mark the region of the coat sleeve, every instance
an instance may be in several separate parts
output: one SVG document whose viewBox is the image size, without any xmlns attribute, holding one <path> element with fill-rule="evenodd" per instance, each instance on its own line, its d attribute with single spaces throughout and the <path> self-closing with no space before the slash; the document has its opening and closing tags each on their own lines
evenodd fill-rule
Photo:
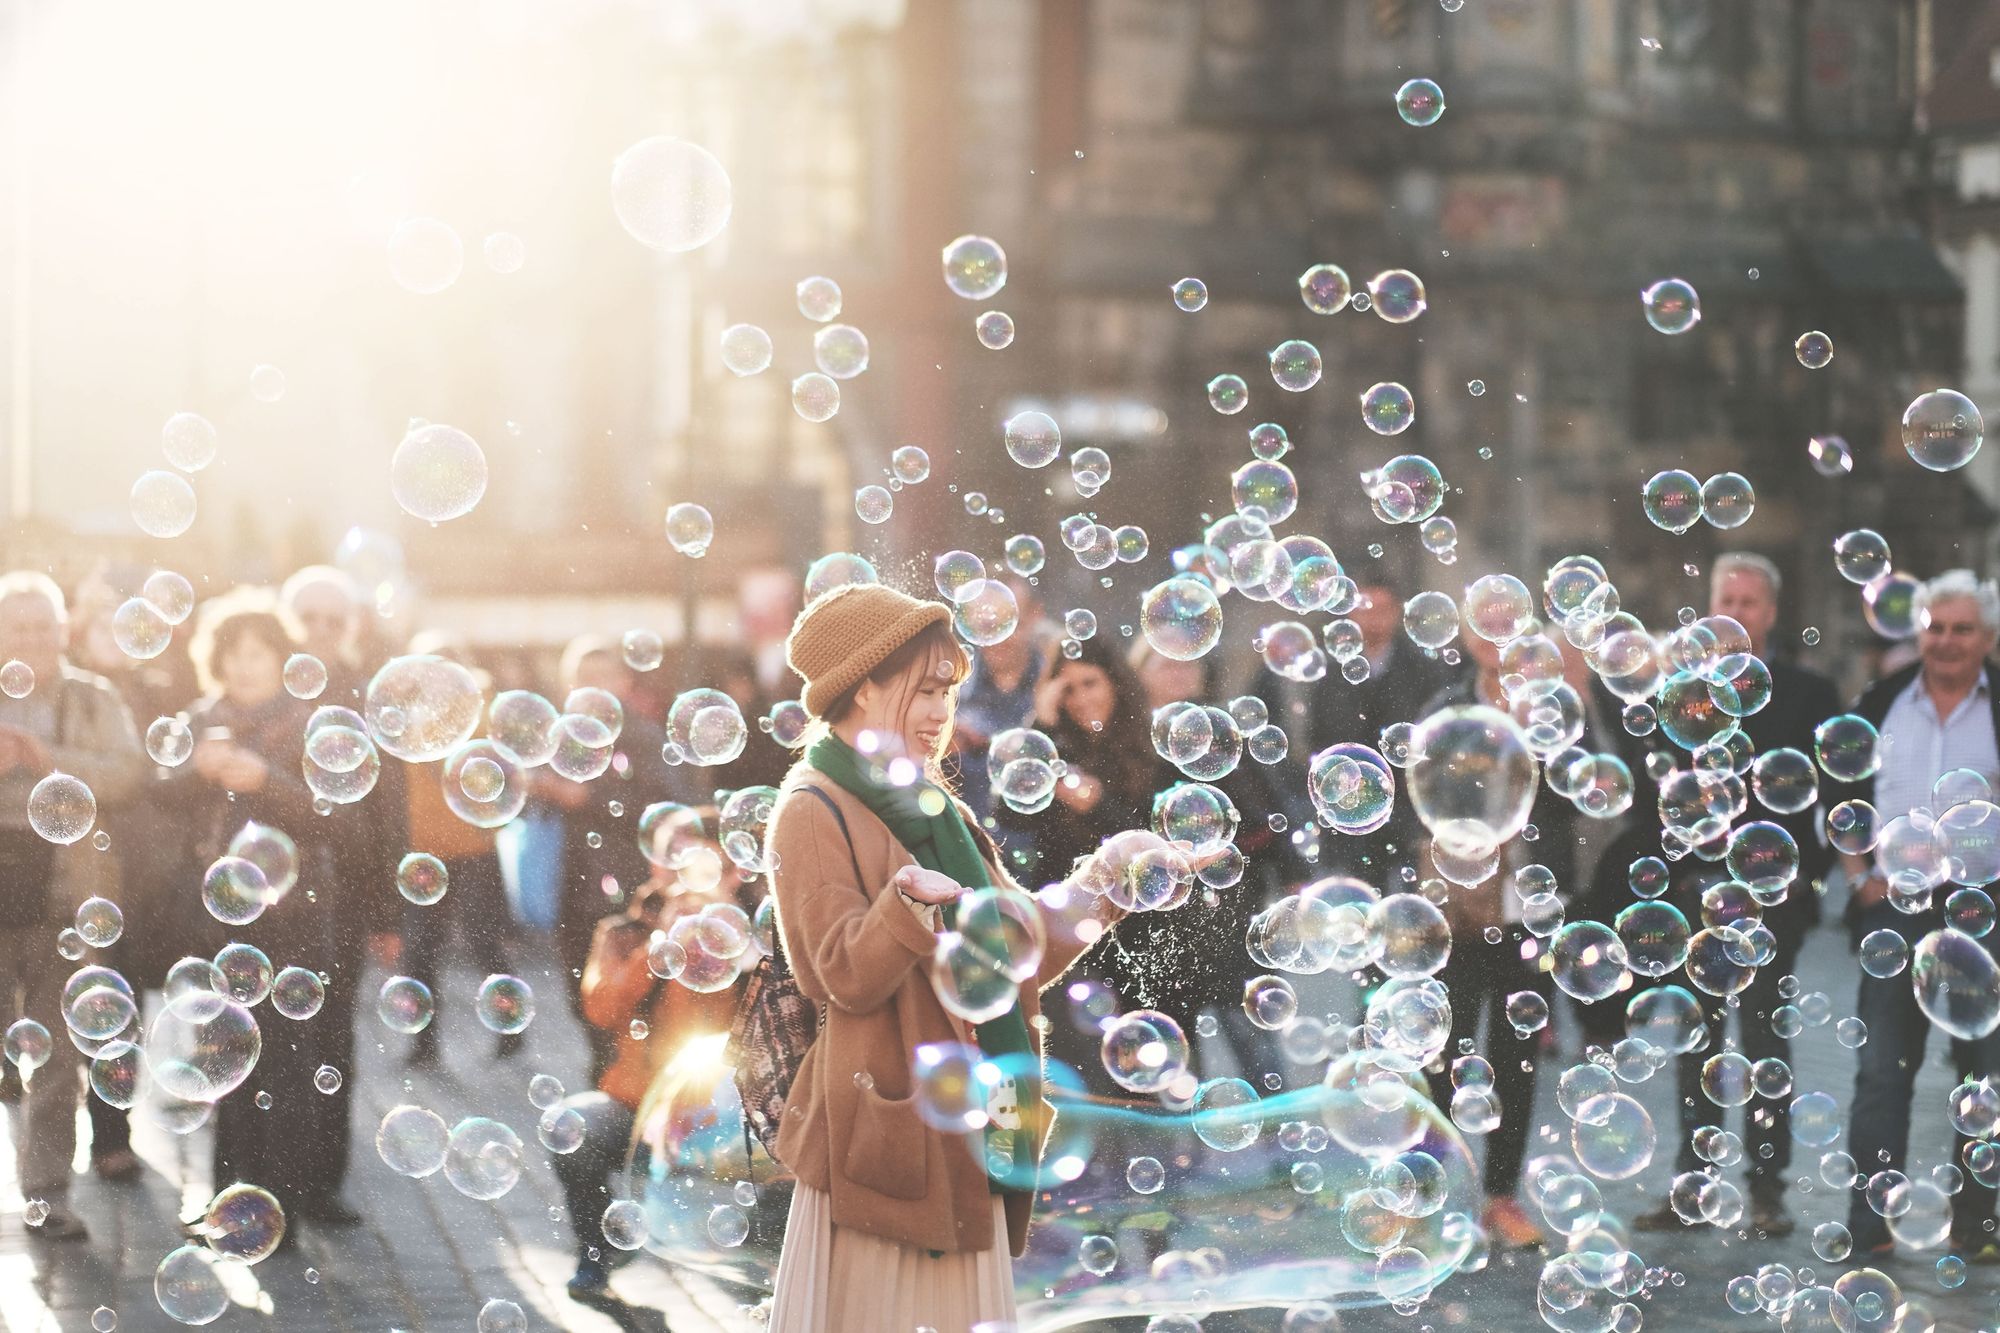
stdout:
<svg viewBox="0 0 2000 1333">
<path fill-rule="evenodd" d="M 64 682 L 65 692 L 74 692 L 81 716 L 80 735 L 72 735 L 67 743 L 50 747 L 54 769 L 80 778 L 91 790 L 100 806 L 117 806 L 138 793 L 142 779 L 147 776 L 148 762 L 129 709 L 107 685 Z"/>
<path fill-rule="evenodd" d="M 855 869 L 844 834 L 822 801 L 793 791 L 777 806 L 768 839 L 779 866 L 774 876 L 777 921 L 788 962 L 804 995 L 855 1015 L 874 1012 L 888 1003 L 914 966 L 932 955 L 936 939 L 899 895 L 879 885 L 873 899 L 855 879 Z"/>
<path fill-rule="evenodd" d="M 638 923 L 610 917 L 598 925 L 581 983 L 581 1000 L 584 1017 L 594 1027 L 613 1031 L 628 1025 L 655 981 L 647 965 L 646 945 L 649 935 Z"/>
</svg>

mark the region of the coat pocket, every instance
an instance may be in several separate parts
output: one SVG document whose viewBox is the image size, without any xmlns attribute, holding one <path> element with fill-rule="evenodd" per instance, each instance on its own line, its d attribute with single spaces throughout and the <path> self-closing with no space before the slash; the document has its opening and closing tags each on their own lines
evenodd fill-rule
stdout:
<svg viewBox="0 0 2000 1333">
<path fill-rule="evenodd" d="M 851 1182 L 890 1198 L 914 1202 L 925 1197 L 928 1180 L 928 1134 L 911 1098 L 887 1099 L 870 1088 L 863 1088 L 856 1105 L 852 1132 L 842 1173 Z"/>
</svg>

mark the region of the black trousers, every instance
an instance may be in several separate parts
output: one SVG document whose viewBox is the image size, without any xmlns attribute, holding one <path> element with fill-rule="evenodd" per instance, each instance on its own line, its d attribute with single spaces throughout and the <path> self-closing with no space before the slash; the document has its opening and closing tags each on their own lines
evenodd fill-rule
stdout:
<svg viewBox="0 0 2000 1333">
<path fill-rule="evenodd" d="M 1499 1124 L 1487 1135 L 1483 1179 L 1486 1195 L 1495 1198 L 1512 1198 L 1519 1185 L 1532 1128 L 1541 1033 L 1518 1037 L 1505 1014 L 1507 998 L 1518 991 L 1532 991 L 1547 999 L 1553 994 L 1549 977 L 1519 953 L 1525 934 L 1517 924 L 1508 928 L 1501 944 L 1489 945 L 1476 934 L 1454 942 L 1453 953 L 1437 976 L 1448 988 L 1452 1013 L 1451 1030 L 1438 1068 L 1427 1074 L 1434 1103 L 1448 1114 L 1453 1090 L 1449 1067 L 1466 1041 L 1493 1066 L 1493 1087 L 1502 1108 Z M 1483 1043 L 1478 1040 L 1483 1018 L 1487 1034 Z"/>
<path fill-rule="evenodd" d="M 1701 1072 L 1706 1060 L 1723 1051 L 1730 1007 L 1722 998 L 1695 992 L 1701 1002 L 1708 1035 L 1706 1047 L 1677 1059 L 1680 1135 L 1676 1156 L 1678 1172 L 1698 1170 L 1703 1164 L 1693 1149 L 1693 1135 L 1703 1126 L 1725 1128 L 1726 1110 L 1715 1105 L 1701 1087 Z M 1744 1106 L 1744 1138 L 1752 1195 L 1775 1197 L 1784 1191 L 1792 1150 L 1788 1111 L 1796 1092 L 1774 1099 L 1757 1097 Z M 1737 1050 L 1754 1063 L 1769 1057 L 1791 1062 L 1790 1040 L 1774 1032 L 1770 1015 L 1787 1002 L 1778 991 L 1781 980 L 1792 972 L 1797 949 L 1782 949 L 1769 963 L 1758 968 L 1752 982 L 1736 996 L 1738 1020 Z"/>
</svg>

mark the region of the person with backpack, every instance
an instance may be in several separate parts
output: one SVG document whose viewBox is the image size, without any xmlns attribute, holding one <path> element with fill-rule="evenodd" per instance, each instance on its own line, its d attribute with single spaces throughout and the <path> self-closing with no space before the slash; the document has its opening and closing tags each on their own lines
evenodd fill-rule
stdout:
<svg viewBox="0 0 2000 1333">
<path fill-rule="evenodd" d="M 926 1326 L 948 1333 L 1015 1316 L 1011 1259 L 1025 1250 L 1038 1159 L 1052 1117 L 1039 1088 L 1038 994 L 1124 915 L 1111 894 L 1088 894 L 1073 880 L 1031 899 L 1047 940 L 1038 964 L 1004 1012 L 976 1023 L 961 1018 L 939 998 L 960 974 L 943 957 L 961 897 L 986 887 L 1015 888 L 971 815 L 936 779 L 952 744 L 954 697 L 968 667 L 947 606 L 867 583 L 844 586 L 815 600 L 796 620 L 786 648 L 816 735 L 785 781 L 768 830 L 779 938 L 798 991 L 818 1009 L 817 1033 L 790 1082 L 775 1136 L 776 1156 L 797 1178 L 773 1299 L 770 1333 L 845 1333 Z M 970 1044 L 1014 1086 L 989 1100 L 990 1123 L 970 1134 L 934 1130 L 919 1113 L 912 1061 L 918 1047 L 935 1043 Z"/>
</svg>

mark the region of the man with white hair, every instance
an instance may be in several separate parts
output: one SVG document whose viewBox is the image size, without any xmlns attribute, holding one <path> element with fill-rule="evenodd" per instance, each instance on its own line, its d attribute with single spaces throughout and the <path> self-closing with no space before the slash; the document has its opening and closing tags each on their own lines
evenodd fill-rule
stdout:
<svg viewBox="0 0 2000 1333">
<path fill-rule="evenodd" d="M 1987 663 L 2000 629 L 2000 592 L 1967 570 L 1953 570 L 1931 580 L 1917 595 L 1919 661 L 1869 687 L 1854 710 L 1879 730 L 1880 769 L 1844 795 L 1871 802 L 1882 824 L 1922 809 L 1927 820 L 1943 815 L 1942 801 L 1965 799 L 1936 792 L 1945 775 L 1977 774 L 1989 788 L 2000 787 L 2000 704 Z M 1850 1121 L 1850 1153 L 1864 1172 L 1905 1168 L 1913 1089 L 1931 1025 L 1917 1003 L 1911 975 L 1862 978 L 1856 1012 L 1867 1026 L 1867 1042 L 1861 1047 Z M 1845 921 L 1856 944 L 1875 931 L 1895 931 L 1913 946 L 1945 923 L 1931 892 L 1949 892 L 1946 884 L 1899 881 L 1893 896 L 1888 870 L 1869 855 L 1842 855 L 1853 890 Z M 1953 1204 L 1952 1241 L 1968 1255 L 2000 1260 L 1993 1234 L 1995 1191 L 1968 1171 Z M 1848 1225 L 1857 1253 L 1881 1256 L 1893 1252 L 1894 1242 L 1885 1221 L 1858 1191 L 1851 1196 Z M 1974 1041 L 1954 1040 L 1952 1052 L 1962 1078 L 2000 1074 L 2000 1036 Z M 1961 1133 L 1955 1137 L 1953 1166 L 1958 1166 L 1969 1140 Z M 1951 784 L 1955 792 L 1979 785 L 1966 777 Z"/>
<path fill-rule="evenodd" d="M 68 1205 L 81 1084 L 81 1055 L 64 1022 L 62 990 L 75 965 L 57 952 L 55 937 L 92 893 L 116 898 L 116 862 L 84 841 L 57 845 L 29 822 L 29 797 L 37 784 L 56 771 L 81 780 L 95 797 L 98 821 L 137 791 L 148 769 L 132 715 L 108 681 L 72 666 L 64 657 L 68 628 L 65 598 L 53 580 L 36 571 L 0 574 L 0 663 L 6 663 L 9 687 L 0 701 L 0 1012 L 7 1023 L 31 1018 L 48 1030 L 47 1063 L 34 1071 L 10 1106 L 20 1188 L 34 1215 L 48 1210 L 28 1234 L 45 1242 L 85 1240 L 88 1230 Z M 17 1079 L 22 1071 L 9 1064 L 6 1076 Z"/>
</svg>

